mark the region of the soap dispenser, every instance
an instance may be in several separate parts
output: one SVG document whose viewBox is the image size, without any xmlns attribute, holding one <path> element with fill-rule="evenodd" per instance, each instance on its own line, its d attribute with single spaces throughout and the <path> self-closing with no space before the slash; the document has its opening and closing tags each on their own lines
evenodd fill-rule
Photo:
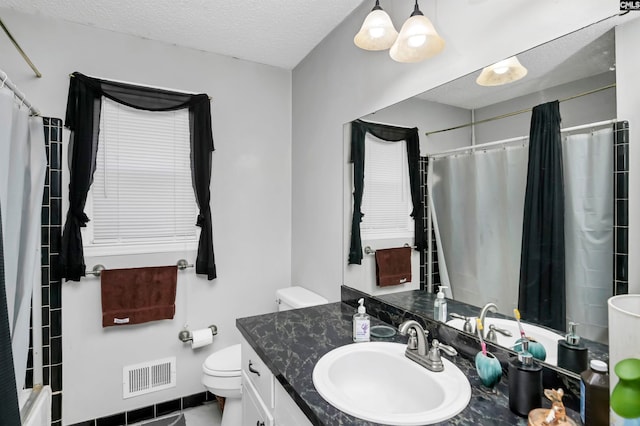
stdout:
<svg viewBox="0 0 640 426">
<path fill-rule="evenodd" d="M 557 363 L 558 367 L 564 368 L 579 374 L 587 369 L 589 365 L 588 360 L 588 350 L 580 341 L 580 337 L 576 332 L 577 323 L 569 322 L 569 331 L 564 340 L 558 340 L 557 345 Z"/>
<path fill-rule="evenodd" d="M 370 318 L 368 314 L 366 314 L 366 310 L 364 306 L 364 298 L 361 298 L 358 300 L 359 306 L 357 309 L 357 313 L 353 315 L 353 342 L 366 342 L 370 341 Z"/>
<path fill-rule="evenodd" d="M 542 394 L 543 390 L 542 373 L 542 367 L 536 363 L 532 355 L 528 350 L 528 339 L 523 339 L 521 346 L 521 350 L 514 359 L 509 362 L 508 368 L 509 396 L 509 409 L 520 416 L 527 417 L 529 412 L 534 409 L 542 406 Z"/>
<path fill-rule="evenodd" d="M 447 286 L 439 286 L 439 290 L 437 294 L 436 299 L 434 303 L 434 319 L 438 321 L 445 322 L 447 321 L 447 301 L 444 294 L 443 289 L 448 288 Z"/>
</svg>

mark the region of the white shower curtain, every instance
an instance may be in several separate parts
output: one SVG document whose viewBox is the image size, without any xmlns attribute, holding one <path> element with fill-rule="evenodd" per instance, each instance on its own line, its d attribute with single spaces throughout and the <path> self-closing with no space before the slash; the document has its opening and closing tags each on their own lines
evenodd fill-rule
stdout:
<svg viewBox="0 0 640 426">
<path fill-rule="evenodd" d="M 432 214 L 437 224 L 435 228 L 438 241 L 438 257 L 443 285 L 449 285 L 456 300 L 478 306 L 491 302 L 496 303 L 502 313 L 510 313 L 517 304 L 524 201 L 528 152 L 521 142 L 511 146 L 431 158 L 429 175 L 431 182 Z"/>
<path fill-rule="evenodd" d="M 443 285 L 449 285 L 455 299 L 478 306 L 491 302 L 496 303 L 502 313 L 512 315 L 512 308 L 517 307 L 524 200 L 528 160 L 528 141 L 506 147 L 431 158 L 429 163 L 430 199 L 438 247 L 439 268 Z M 563 140 L 563 151 L 565 191 L 565 240 L 566 250 L 567 320 L 580 323 L 580 334 L 589 339 L 606 342 L 607 333 L 607 298 L 612 295 L 613 205 L 613 130 L 609 128 L 595 132 L 566 136 Z"/>
<path fill-rule="evenodd" d="M 22 389 L 24 385 L 29 341 L 30 305 L 33 288 L 40 289 L 41 269 L 40 226 L 46 167 L 46 156 L 43 123 L 41 117 L 30 117 L 28 109 L 20 106 L 9 89 L 3 87 L 0 91 L 0 205 L 2 209 L 2 219 L 5 279 L 8 312 L 17 389 Z"/>
<path fill-rule="evenodd" d="M 612 253 L 614 245 L 613 224 L 613 202 L 613 128 L 608 128 L 591 133 L 574 135 L 563 138 L 563 161 L 565 185 L 565 239 L 566 261 L 565 267 L 567 304 L 566 309 L 567 320 L 579 323 L 579 334 L 586 338 L 602 342 L 607 342 L 607 299 L 612 296 L 612 286 L 613 270 Z"/>
</svg>

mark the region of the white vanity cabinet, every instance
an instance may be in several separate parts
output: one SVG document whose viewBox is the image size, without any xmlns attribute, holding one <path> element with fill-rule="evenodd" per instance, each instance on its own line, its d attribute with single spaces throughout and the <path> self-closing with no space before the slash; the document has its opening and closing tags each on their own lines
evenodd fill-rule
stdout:
<svg viewBox="0 0 640 426">
<path fill-rule="evenodd" d="M 274 426 L 274 419 L 270 409 L 268 409 L 256 388 L 253 385 L 250 379 L 243 369 L 242 374 L 242 422 L 243 426 Z"/>
<path fill-rule="evenodd" d="M 243 417 L 242 426 L 311 426 L 310 422 L 284 389 L 261 359 L 247 342 L 243 339 L 242 344 L 242 411 Z"/>
<path fill-rule="evenodd" d="M 312 424 L 286 391 L 280 383 L 276 381 L 275 392 L 275 399 L 274 418 L 275 416 L 277 426 L 312 426 Z"/>
</svg>

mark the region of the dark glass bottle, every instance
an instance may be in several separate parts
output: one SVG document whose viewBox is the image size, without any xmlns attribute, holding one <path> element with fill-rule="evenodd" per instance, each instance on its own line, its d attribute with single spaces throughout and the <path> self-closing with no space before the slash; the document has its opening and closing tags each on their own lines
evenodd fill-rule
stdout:
<svg viewBox="0 0 640 426">
<path fill-rule="evenodd" d="M 592 360 L 590 363 L 590 368 L 582 372 L 580 384 L 581 391 L 580 396 L 580 413 L 582 422 L 587 426 L 605 426 L 609 425 L 609 378 L 607 365 L 604 361 Z"/>
</svg>

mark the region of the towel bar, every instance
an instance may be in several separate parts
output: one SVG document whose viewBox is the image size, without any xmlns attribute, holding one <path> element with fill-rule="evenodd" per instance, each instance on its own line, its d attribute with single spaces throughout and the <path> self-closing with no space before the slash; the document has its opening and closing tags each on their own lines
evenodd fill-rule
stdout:
<svg viewBox="0 0 640 426">
<path fill-rule="evenodd" d="M 104 265 L 100 264 L 96 264 L 91 271 L 86 271 L 85 274 L 88 275 L 93 275 L 97 277 L 99 277 L 100 276 L 102 271 L 106 269 Z M 193 264 L 189 264 L 187 260 L 183 259 L 179 259 L 176 264 L 179 270 L 183 270 L 188 268 L 192 268 L 194 266 Z"/>
<path fill-rule="evenodd" d="M 192 335 L 190 331 L 186 329 L 180 331 L 178 337 L 182 342 L 186 343 L 192 340 L 193 340 Z M 207 328 L 210 328 L 213 336 L 217 335 L 217 326 L 215 325 L 211 325 Z"/>
<path fill-rule="evenodd" d="M 366 246 L 364 249 L 364 253 L 368 255 L 372 255 L 375 254 L 375 250 L 373 250 L 370 246 Z M 406 242 L 403 246 L 403 247 L 407 247 L 416 248 L 416 246 L 412 246 L 407 243 Z"/>
</svg>

